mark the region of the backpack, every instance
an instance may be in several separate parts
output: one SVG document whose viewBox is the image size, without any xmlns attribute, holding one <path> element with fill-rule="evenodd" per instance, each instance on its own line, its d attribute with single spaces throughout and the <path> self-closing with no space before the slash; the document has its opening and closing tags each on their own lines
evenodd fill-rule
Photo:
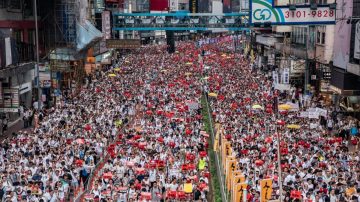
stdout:
<svg viewBox="0 0 360 202">
<path fill-rule="evenodd" d="M 86 170 L 87 169 L 83 169 L 80 171 L 80 175 L 84 177 L 88 176 L 88 174 Z"/>
<path fill-rule="evenodd" d="M 358 129 L 356 127 L 352 127 L 350 131 L 351 135 L 357 135 L 358 133 Z"/>
</svg>

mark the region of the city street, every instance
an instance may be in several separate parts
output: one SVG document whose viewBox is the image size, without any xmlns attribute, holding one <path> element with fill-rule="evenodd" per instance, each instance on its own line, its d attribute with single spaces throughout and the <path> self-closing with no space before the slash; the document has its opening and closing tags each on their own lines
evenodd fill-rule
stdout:
<svg viewBox="0 0 360 202">
<path fill-rule="evenodd" d="M 0 137 L 0 202 L 7 202 L 222 202 L 360 202 L 360 0 L 299 0 L 295 1 L 279 0 L 86 0 L 0 0 L 0 126 L 4 131 Z"/>
</svg>

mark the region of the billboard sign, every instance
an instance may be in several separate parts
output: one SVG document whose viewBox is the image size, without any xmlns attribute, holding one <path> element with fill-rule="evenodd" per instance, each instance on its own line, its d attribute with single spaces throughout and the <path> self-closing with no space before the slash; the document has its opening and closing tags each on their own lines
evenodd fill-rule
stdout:
<svg viewBox="0 0 360 202">
<path fill-rule="evenodd" d="M 167 11 L 169 9 L 168 0 L 150 0 L 150 11 Z"/>
<path fill-rule="evenodd" d="M 333 65 L 339 68 L 346 69 L 347 67 L 347 63 L 349 62 L 350 48 L 351 26 L 351 24 L 347 24 L 346 20 L 341 20 L 336 23 L 335 28 L 335 34 L 334 38 L 336 38 L 336 40 L 334 40 L 334 48 L 335 46 L 333 53 Z M 351 16 L 352 16 L 353 6 L 353 0 L 337 0 L 337 9 L 342 11 L 340 11 L 336 12 L 337 18 L 347 18 Z"/>
<path fill-rule="evenodd" d="M 330 9 L 329 6 L 324 5 L 318 5 L 317 10 L 312 10 L 309 5 L 296 6 L 296 10 L 290 10 L 288 6 L 275 6 L 273 0 L 250 0 L 250 9 L 251 13 L 250 18 L 250 24 L 259 23 L 264 23 L 268 22 L 274 25 L 297 25 L 320 24 L 335 24 L 335 18 L 336 16 L 335 9 Z"/>
<path fill-rule="evenodd" d="M 94 5 L 95 9 L 95 13 L 101 13 L 104 9 L 105 8 L 104 4 L 104 0 L 96 0 L 94 4 L 96 5 Z"/>
<path fill-rule="evenodd" d="M 140 48 L 141 46 L 141 41 L 137 39 L 108 39 L 110 40 L 106 40 L 106 47 L 109 48 L 127 49 L 133 49 Z"/>
<path fill-rule="evenodd" d="M 231 0 L 223 0 L 223 12 L 226 13 L 231 13 Z"/>
<path fill-rule="evenodd" d="M 110 15 L 110 11 L 105 11 L 103 12 L 102 13 L 102 31 L 104 39 L 110 39 L 111 37 L 111 26 Z"/>
</svg>

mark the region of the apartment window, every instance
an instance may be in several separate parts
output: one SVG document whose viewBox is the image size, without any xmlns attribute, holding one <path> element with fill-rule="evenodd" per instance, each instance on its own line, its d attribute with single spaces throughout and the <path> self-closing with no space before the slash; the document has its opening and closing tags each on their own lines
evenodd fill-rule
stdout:
<svg viewBox="0 0 360 202">
<path fill-rule="evenodd" d="M 28 43 L 31 44 L 35 44 L 35 30 L 28 30 Z"/>
<path fill-rule="evenodd" d="M 317 44 L 325 44 L 326 34 L 326 26 L 318 26 L 317 29 Z"/>
<path fill-rule="evenodd" d="M 11 9 L 17 10 L 22 8 L 22 4 L 20 0 L 8 0 L 7 3 L 8 8 Z"/>
<path fill-rule="evenodd" d="M 179 3 L 179 10 L 187 10 L 187 4 L 185 3 Z"/>
<path fill-rule="evenodd" d="M 327 4 L 327 0 L 317 0 L 317 3 L 320 4 Z"/>
<path fill-rule="evenodd" d="M 299 5 L 304 4 L 310 3 L 309 2 L 309 0 L 290 0 L 290 4 L 301 4 Z"/>
<path fill-rule="evenodd" d="M 22 30 L 14 30 L 13 33 L 13 38 L 18 42 L 23 42 L 23 34 Z"/>
<path fill-rule="evenodd" d="M 6 0 L 0 0 L 0 8 L 5 8 L 6 6 Z"/>
<path fill-rule="evenodd" d="M 292 43 L 300 44 L 305 45 L 307 38 L 308 31 L 307 27 L 301 27 L 295 26 L 297 27 L 293 27 L 292 36 L 291 35 L 292 41 Z"/>
</svg>

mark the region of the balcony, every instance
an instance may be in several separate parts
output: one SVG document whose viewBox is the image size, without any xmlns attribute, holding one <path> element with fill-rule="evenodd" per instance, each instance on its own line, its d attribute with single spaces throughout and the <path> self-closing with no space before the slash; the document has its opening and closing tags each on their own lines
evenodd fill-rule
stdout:
<svg viewBox="0 0 360 202">
<path fill-rule="evenodd" d="M 2 38 L 0 41 L 0 45 L 1 49 L 6 51 L 0 52 L 0 77 L 3 78 L 20 73 L 25 72 L 29 70 L 34 68 L 35 52 L 35 47 L 34 45 L 21 42 L 17 42 L 11 38 L 6 39 Z"/>
<path fill-rule="evenodd" d="M 276 43 L 280 43 L 283 39 L 283 36 L 273 36 L 261 35 L 257 35 L 256 38 L 256 42 L 263 45 L 270 47 L 274 47 Z"/>
<path fill-rule="evenodd" d="M 307 58 L 307 50 L 305 46 L 303 45 L 293 44 L 275 43 L 275 49 L 282 53 L 284 52 L 285 54 L 294 56 L 298 58 L 305 59 Z M 310 51 L 308 51 L 308 59 L 314 59 L 313 53 L 312 55 L 310 52 Z"/>
<path fill-rule="evenodd" d="M 17 42 L 17 49 L 19 56 L 19 63 L 24 62 L 34 61 L 35 59 L 36 54 L 35 51 L 35 45 L 29 44 L 22 42 Z"/>
</svg>

